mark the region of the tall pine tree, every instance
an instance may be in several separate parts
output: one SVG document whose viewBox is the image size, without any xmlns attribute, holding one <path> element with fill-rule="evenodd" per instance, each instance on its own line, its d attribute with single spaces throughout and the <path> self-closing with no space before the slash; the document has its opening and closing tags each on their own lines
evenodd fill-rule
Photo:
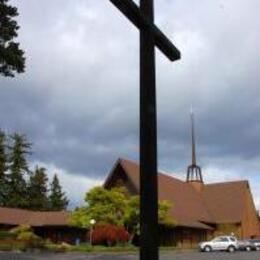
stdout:
<svg viewBox="0 0 260 260">
<path fill-rule="evenodd" d="M 62 188 L 59 182 L 58 176 L 55 174 L 53 178 L 53 180 L 51 184 L 50 191 L 49 202 L 50 200 L 50 210 L 53 211 L 65 210 L 66 209 L 69 202 L 65 194 L 62 190 Z"/>
<path fill-rule="evenodd" d="M 10 5 L 8 3 L 9 0 L 0 0 L 0 75 L 14 77 L 14 72 L 23 73 L 25 68 L 25 64 L 24 51 L 19 48 L 19 43 L 13 41 L 14 38 L 17 37 L 17 32 L 19 28 L 18 24 L 14 19 L 18 14 L 17 8 Z"/>
<path fill-rule="evenodd" d="M 5 206 L 8 192 L 8 188 L 7 181 L 6 172 L 8 168 L 7 163 L 8 160 L 6 150 L 6 137 L 5 133 L 0 130 L 0 206 Z"/>
<path fill-rule="evenodd" d="M 10 149 L 9 162 L 10 166 L 9 167 L 10 172 L 8 175 L 10 191 L 9 190 L 6 206 L 11 207 L 25 208 L 28 207 L 28 202 L 26 178 L 30 173 L 27 162 L 26 157 L 31 151 L 31 144 L 27 142 L 25 135 L 21 135 L 16 133 L 10 136 L 11 140 L 12 140 L 12 144 L 9 149 Z"/>
<path fill-rule="evenodd" d="M 40 210 L 38 211 L 48 210 L 48 182 L 47 184 L 48 180 L 46 173 L 46 169 L 41 167 L 41 169 L 37 165 L 36 168 L 34 172 L 30 177 L 29 183 L 28 186 L 28 197 L 29 203 L 28 208 L 32 210 Z"/>
</svg>

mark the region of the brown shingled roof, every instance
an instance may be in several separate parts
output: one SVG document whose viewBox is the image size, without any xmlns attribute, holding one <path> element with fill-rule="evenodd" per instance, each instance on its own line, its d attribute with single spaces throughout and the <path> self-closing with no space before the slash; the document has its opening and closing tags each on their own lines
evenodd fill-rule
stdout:
<svg viewBox="0 0 260 260">
<path fill-rule="evenodd" d="M 35 211 L 25 210 L 21 209 L 9 208 L 0 207 L 0 224 L 11 225 L 21 225 L 25 224 L 29 225 L 33 227 L 42 226 L 65 226 L 69 225 L 69 217 L 70 213 L 66 211 L 49 212 L 43 211 L 45 212 Z"/>
<path fill-rule="evenodd" d="M 209 184 L 205 185 L 202 193 L 202 197 L 206 207 L 207 207 L 208 211 L 212 217 L 215 223 L 238 223 L 242 221 L 243 213 L 245 206 L 244 202 L 245 200 L 245 190 L 247 189 L 248 183 L 247 181 L 236 181 L 232 182 Z"/>
<path fill-rule="evenodd" d="M 238 223 L 242 221 L 244 204 L 240 202 L 244 200 L 243 199 L 247 185 L 247 181 L 230 182 L 213 184 L 205 184 L 201 192 L 196 191 L 191 184 L 162 173 L 158 173 L 159 199 L 162 200 L 167 200 L 172 202 L 173 206 L 170 211 L 170 213 L 177 221 L 178 225 L 201 228 L 211 228 L 204 223 L 210 224 L 219 223 Z M 139 166 L 137 163 L 123 159 L 119 159 L 105 182 L 104 187 L 108 184 L 113 174 L 113 170 L 119 165 L 123 168 L 127 176 L 134 185 L 138 193 L 140 189 L 139 184 Z"/>
</svg>

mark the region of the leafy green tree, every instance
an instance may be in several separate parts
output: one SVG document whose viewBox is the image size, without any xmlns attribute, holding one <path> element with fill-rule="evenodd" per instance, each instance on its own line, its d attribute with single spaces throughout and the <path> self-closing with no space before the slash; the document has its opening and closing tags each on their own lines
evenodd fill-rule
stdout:
<svg viewBox="0 0 260 260">
<path fill-rule="evenodd" d="M 9 190 L 7 199 L 6 206 L 13 207 L 24 208 L 28 207 L 27 185 L 25 178 L 30 173 L 27 161 L 26 156 L 31 153 L 31 144 L 27 142 L 26 136 L 15 133 L 15 134 L 11 135 L 10 137 L 12 141 L 12 145 L 9 147 L 10 151 L 9 158 L 9 166 L 10 174 L 8 174 L 8 180 Z"/>
<path fill-rule="evenodd" d="M 14 19 L 18 14 L 17 8 L 10 5 L 8 3 L 9 0 L 0 0 L 0 75 L 14 77 L 14 72 L 20 73 L 24 72 L 25 68 L 25 62 L 24 51 L 19 48 L 19 43 L 13 41 L 14 38 L 17 37 L 17 32 L 19 28 L 18 24 Z"/>
<path fill-rule="evenodd" d="M 140 215 L 140 197 L 139 195 L 137 196 L 132 196 L 128 201 L 124 217 L 124 221 L 126 228 L 130 233 L 135 234 L 139 234 L 140 232 L 140 221 L 139 223 Z M 169 211 L 171 207 L 171 205 L 168 201 L 164 200 L 160 200 L 158 206 L 158 214 L 159 224 L 169 226 L 174 226 L 175 224 L 175 220 L 169 215 Z"/>
<path fill-rule="evenodd" d="M 86 205 L 82 207 L 78 208 L 72 213 L 71 218 L 71 224 L 81 227 L 88 228 L 90 227 L 90 220 L 95 219 L 98 224 L 111 224 L 120 226 L 124 225 L 129 233 L 134 234 L 139 234 L 139 221 L 140 215 L 139 211 L 140 203 L 140 196 L 130 196 L 124 188 L 115 188 L 108 190 L 102 187 L 95 187 L 88 192 L 85 197 Z M 171 206 L 167 201 L 159 201 L 159 220 L 161 224 L 166 225 L 174 225 L 174 220 L 169 216 L 168 212 Z"/>
<path fill-rule="evenodd" d="M 88 192 L 85 197 L 86 206 L 76 209 L 72 216 L 71 221 L 74 225 L 86 228 L 90 226 L 90 220 L 94 219 L 100 224 L 106 224 L 123 225 L 123 217 L 127 201 L 127 195 L 123 191 L 123 190 L 119 188 L 115 188 L 111 190 L 107 190 L 102 187 L 95 187 Z"/>
<path fill-rule="evenodd" d="M 4 206 L 5 205 L 5 201 L 7 197 L 8 192 L 8 188 L 7 181 L 6 172 L 8 168 L 7 163 L 8 161 L 6 149 L 6 137 L 5 133 L 0 130 L 0 206 Z"/>
<path fill-rule="evenodd" d="M 37 165 L 36 168 L 34 172 L 30 177 L 28 187 L 28 195 L 29 203 L 28 208 L 34 210 L 47 210 L 49 206 L 48 201 L 48 179 L 46 173 L 46 169 L 41 167 L 41 169 Z"/>
<path fill-rule="evenodd" d="M 129 199 L 126 210 L 124 216 L 124 221 L 126 228 L 127 231 L 132 234 L 139 234 L 140 232 L 140 219 L 139 221 L 140 215 L 140 208 L 139 210 L 140 204 L 140 198 L 138 194 L 137 196 L 133 196 Z"/>
<path fill-rule="evenodd" d="M 50 189 L 50 194 L 49 199 L 50 207 L 49 209 L 53 211 L 65 210 L 67 208 L 69 201 L 66 196 L 65 194 L 66 193 L 62 191 L 62 188 L 59 182 L 58 176 L 55 174 L 52 181 Z"/>
</svg>

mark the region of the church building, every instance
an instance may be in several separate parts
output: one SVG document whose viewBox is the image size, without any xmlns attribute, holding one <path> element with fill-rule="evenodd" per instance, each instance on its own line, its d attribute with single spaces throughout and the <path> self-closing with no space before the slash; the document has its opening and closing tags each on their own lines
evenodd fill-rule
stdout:
<svg viewBox="0 0 260 260">
<path fill-rule="evenodd" d="M 176 222 L 176 226 L 172 228 L 160 225 L 160 236 L 161 244 L 185 247 L 195 246 L 199 242 L 210 238 L 217 235 L 229 235 L 233 233 L 239 238 L 252 238 L 260 236 L 260 225 L 249 184 L 248 180 L 241 180 L 229 182 L 223 182 L 208 184 L 204 183 L 201 168 L 197 165 L 196 160 L 193 113 L 191 116 L 192 124 L 192 164 L 188 167 L 186 181 L 181 180 L 165 173 L 158 173 L 158 180 L 159 200 L 168 200 L 173 205 L 169 213 Z M 140 193 L 139 165 L 135 162 L 124 159 L 118 159 L 104 183 L 104 187 L 108 189 L 115 187 L 122 186 L 126 187 L 130 194 L 135 195 Z"/>
</svg>

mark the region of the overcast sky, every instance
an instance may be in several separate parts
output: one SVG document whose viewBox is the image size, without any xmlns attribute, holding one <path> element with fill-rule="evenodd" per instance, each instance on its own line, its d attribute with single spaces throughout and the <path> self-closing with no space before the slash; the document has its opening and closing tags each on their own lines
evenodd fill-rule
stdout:
<svg viewBox="0 0 260 260">
<path fill-rule="evenodd" d="M 26 53 L 27 63 L 26 73 L 13 79 L 0 78 L 1 93 L 0 98 L 0 127 L 6 131 L 24 133 L 33 144 L 33 154 L 30 158 L 32 166 L 36 164 L 45 166 L 48 170 L 50 177 L 57 172 L 71 200 L 71 205 L 77 205 L 82 200 L 84 192 L 94 185 L 101 184 L 118 157 L 139 160 L 139 37 L 137 29 L 107 0 L 47 0 L 43 1 L 27 0 L 13 0 L 10 2 L 19 8 L 19 40 Z M 200 0 L 155 0 L 155 7 L 157 24 L 182 52 L 182 60 L 171 64 L 158 50 L 157 55 L 157 83 L 159 168 L 181 178 L 185 176 L 187 167 L 191 160 L 189 111 L 192 103 L 195 113 L 198 163 L 202 168 L 206 182 L 218 182 L 230 180 L 249 179 L 257 206 L 260 210 L 260 72 L 260 41 L 259 20 L 260 0 Z"/>
</svg>

